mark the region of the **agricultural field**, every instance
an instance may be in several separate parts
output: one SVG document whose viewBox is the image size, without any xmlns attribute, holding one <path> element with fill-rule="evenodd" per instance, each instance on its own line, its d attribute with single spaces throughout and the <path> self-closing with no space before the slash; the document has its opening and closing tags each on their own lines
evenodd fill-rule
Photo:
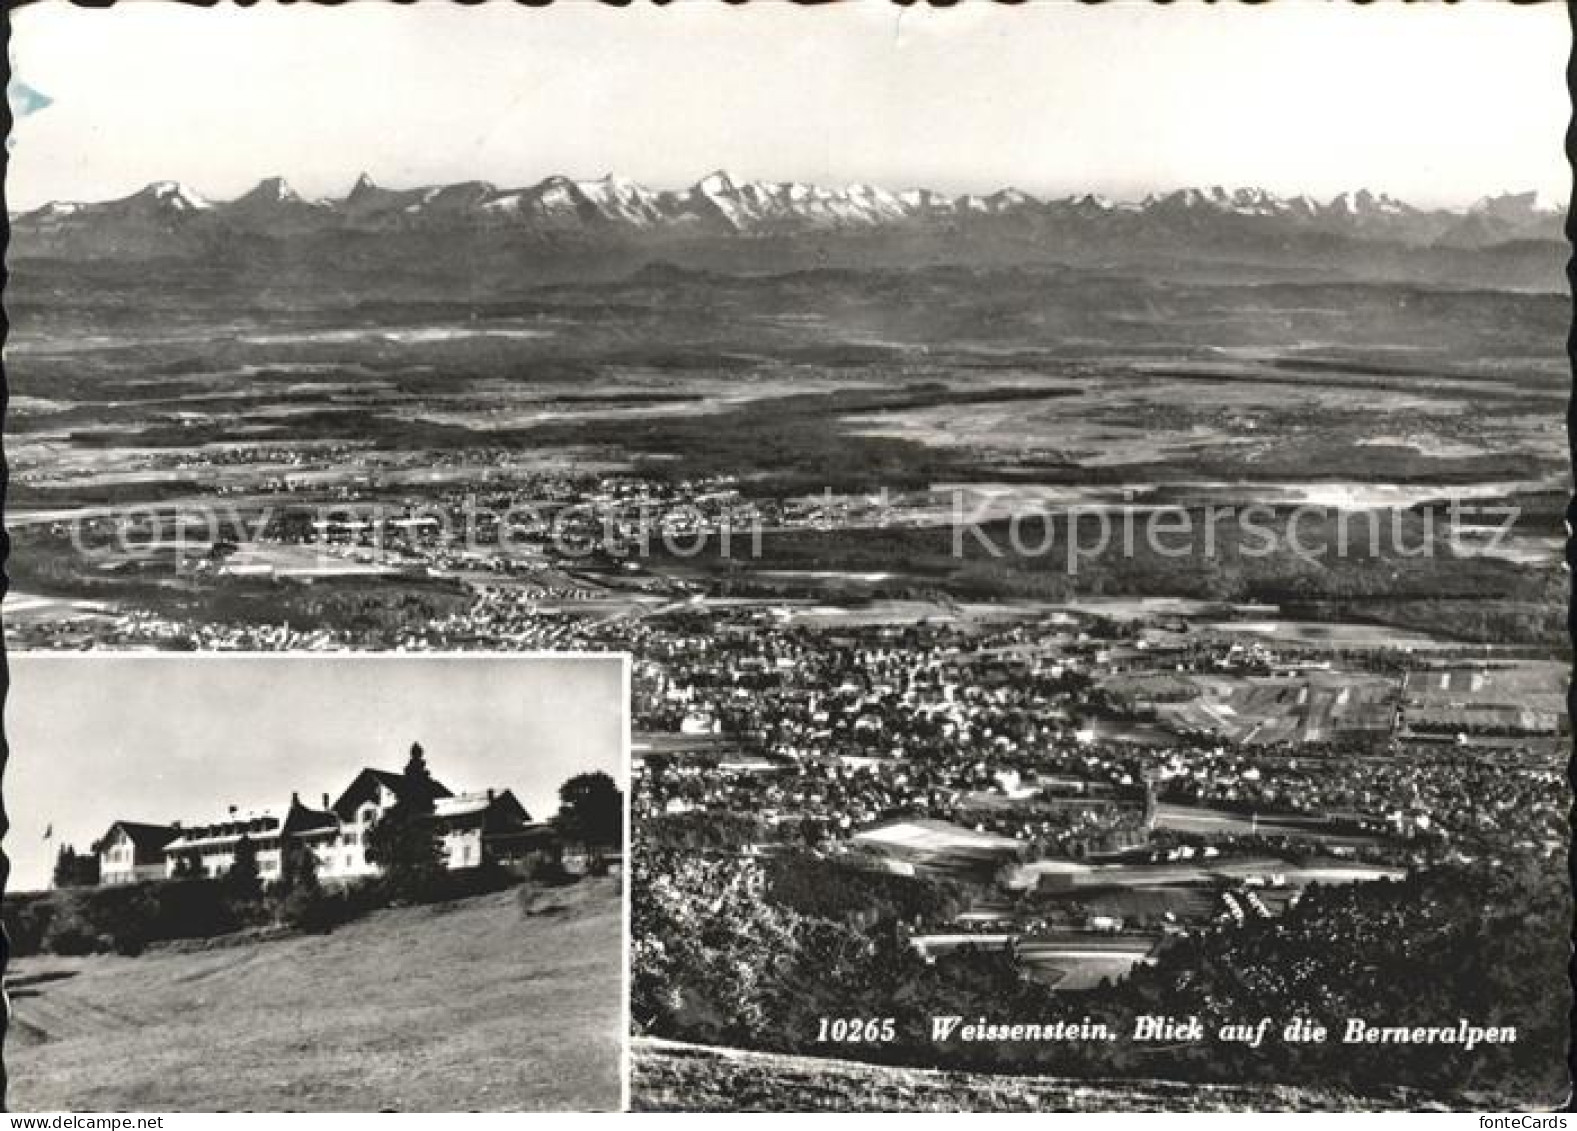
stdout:
<svg viewBox="0 0 1577 1131">
<path fill-rule="evenodd" d="M 973 524 L 1087 508 L 1317 505 L 1356 514 L 1377 508 L 1421 509 L 1449 494 L 1524 507 L 1505 556 L 1417 563 L 1379 592 L 1529 602 L 1553 555 L 1529 551 L 1561 533 L 1555 497 L 1565 475 L 1564 358 L 1554 348 L 1564 316 L 1559 296 L 1525 296 L 1516 304 L 1387 284 L 1148 285 L 1094 271 L 848 271 L 739 277 L 641 271 L 622 281 L 524 285 L 478 300 L 400 293 L 400 281 L 359 281 L 369 291 L 354 308 L 319 308 L 306 290 L 260 315 L 241 287 L 196 287 L 34 262 L 11 285 L 10 512 L 35 530 L 27 551 L 51 561 L 72 554 L 52 527 L 97 506 L 224 503 L 251 517 L 271 507 L 369 503 L 453 506 L 470 493 L 533 503 L 550 491 L 584 499 L 587 478 L 614 473 L 674 484 L 731 476 L 750 501 L 890 494 L 894 523 L 945 531 L 961 509 Z M 829 537 L 778 529 L 749 570 L 766 587 L 778 570 L 840 572 L 869 587 L 947 589 L 953 598 L 1198 598 L 1214 585 L 1257 599 L 1285 597 L 1296 562 L 1221 562 L 1214 583 L 1192 564 L 1098 561 L 1068 579 L 1058 554 L 963 565 L 885 529 L 866 529 L 865 507 L 850 507 Z M 122 598 L 125 607 L 159 608 L 175 598 L 78 569 L 45 577 L 54 596 Z M 1371 568 L 1361 562 L 1307 582 L 1348 600 Z M 717 579 L 720 562 L 654 561 L 659 577 Z M 68 308 L 47 300 L 64 287 L 77 298 Z M 244 546 L 264 570 L 270 546 Z M 141 320 L 125 318 L 132 290 Z"/>
<path fill-rule="evenodd" d="M 1022 845 L 1010 838 L 980 832 L 944 821 L 929 819 L 907 819 L 881 823 L 859 831 L 850 838 L 851 846 L 895 861 L 901 866 L 932 871 L 965 873 L 985 871 L 1014 858 L 1023 851 Z"/>
<path fill-rule="evenodd" d="M 1256 836 L 1275 837 L 1297 842 L 1345 846 L 1373 844 L 1377 839 L 1341 828 L 1329 819 L 1316 816 L 1298 817 L 1281 814 L 1264 816 L 1240 811 L 1215 809 L 1204 806 L 1171 804 L 1163 802 L 1157 808 L 1155 823 L 1158 829 L 1210 838 Z M 1360 867 L 1353 872 L 1356 879 L 1372 879 L 1388 873 Z M 1296 875 L 1301 869 L 1282 869 Z"/>
<path fill-rule="evenodd" d="M 1019 866 L 1008 884 L 1015 888 L 1034 889 L 1043 894 L 1063 894 L 1106 889 L 1148 889 L 1225 883 L 1280 887 L 1302 887 L 1311 883 L 1330 884 L 1370 882 L 1381 879 L 1400 879 L 1406 872 L 1400 868 L 1354 864 L 1334 859 L 1315 860 L 1297 865 L 1271 858 L 1227 858 L 1184 864 L 1088 864 L 1072 861 L 1039 861 Z M 1157 823 L 1178 816 L 1163 805 Z M 1246 832 L 1249 820 L 1243 818 L 1243 827 Z"/>
<path fill-rule="evenodd" d="M 1320 742 L 1358 735 L 1387 737 L 1392 729 L 1398 689 L 1397 679 L 1350 672 L 1310 672 L 1284 676 L 1251 677 L 1162 673 L 1112 678 L 1106 685 L 1129 702 L 1153 708 L 1160 722 L 1179 733 L 1209 735 L 1244 745 L 1275 745 Z"/>
<path fill-rule="evenodd" d="M 1410 730 L 1426 734 L 1555 734 L 1567 730 L 1566 703 L 1569 669 L 1558 663 L 1527 662 L 1518 664 L 1486 664 L 1454 667 L 1442 666 L 1409 670 L 1402 685 L 1403 713 Z"/>
</svg>

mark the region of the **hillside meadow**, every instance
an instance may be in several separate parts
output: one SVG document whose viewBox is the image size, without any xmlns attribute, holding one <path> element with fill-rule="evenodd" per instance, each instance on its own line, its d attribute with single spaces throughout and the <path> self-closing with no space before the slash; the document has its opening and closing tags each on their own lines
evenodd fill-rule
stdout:
<svg viewBox="0 0 1577 1131">
<path fill-rule="evenodd" d="M 14 1013 L 6 1046 L 11 1110 L 229 1110 L 374 1111 L 616 1109 L 620 1105 L 621 905 L 617 880 L 597 879 L 540 894 L 528 916 L 516 890 L 446 904 L 381 911 L 326 935 L 295 935 L 267 941 L 174 944 L 139 956 L 37 957 L 14 961 L 8 979 Z"/>
</svg>

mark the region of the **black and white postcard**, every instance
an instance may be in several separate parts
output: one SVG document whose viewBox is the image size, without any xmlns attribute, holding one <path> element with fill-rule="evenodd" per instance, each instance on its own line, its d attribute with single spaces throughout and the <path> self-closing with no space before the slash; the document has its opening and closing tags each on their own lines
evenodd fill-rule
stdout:
<svg viewBox="0 0 1577 1131">
<path fill-rule="evenodd" d="M 6 377 L 8 738 L 9 1104 L 28 1110 L 1257 1111 L 1556 1111 L 1570 1095 L 1569 496 L 1568 12 L 1557 4 L 575 3 L 24 6 L 11 14 Z"/>
<path fill-rule="evenodd" d="M 626 777 L 625 671 L 617 657 L 225 655 L 103 652 L 87 655 L 13 655 L 7 722 L 10 873 L 3 917 L 10 947 L 6 1060 L 11 1108 L 26 1111 L 358 1111 L 617 1110 L 622 1103 L 625 998 L 622 888 Z"/>
</svg>

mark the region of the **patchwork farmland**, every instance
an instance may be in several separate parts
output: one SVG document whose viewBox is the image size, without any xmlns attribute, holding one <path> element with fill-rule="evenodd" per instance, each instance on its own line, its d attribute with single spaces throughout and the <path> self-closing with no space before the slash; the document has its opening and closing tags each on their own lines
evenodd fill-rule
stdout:
<svg viewBox="0 0 1577 1131">
<path fill-rule="evenodd" d="M 1319 743 L 1352 739 L 1476 734 L 1554 735 L 1564 727 L 1565 674 L 1559 664 L 1535 661 L 1422 666 L 1396 676 L 1347 671 L 1306 670 L 1264 676 L 1157 672 L 1112 676 L 1102 685 L 1123 702 L 1153 711 L 1158 722 L 1176 733 L 1216 738 L 1237 744 L 1267 746 Z"/>
</svg>

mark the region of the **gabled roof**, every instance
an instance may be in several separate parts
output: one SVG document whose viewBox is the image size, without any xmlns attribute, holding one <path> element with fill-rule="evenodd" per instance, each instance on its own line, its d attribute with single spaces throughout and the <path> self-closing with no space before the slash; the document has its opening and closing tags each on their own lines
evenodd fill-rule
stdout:
<svg viewBox="0 0 1577 1131">
<path fill-rule="evenodd" d="M 513 794 L 510 789 L 500 791 L 474 792 L 437 799 L 433 813 L 436 818 L 452 818 L 478 814 L 487 814 L 489 824 L 497 826 L 519 826 L 529 822 L 530 818 L 524 807 Z"/>
<path fill-rule="evenodd" d="M 297 794 L 293 794 L 281 830 L 287 834 L 296 834 L 321 830 L 337 830 L 340 824 L 338 816 L 331 810 L 312 809 L 302 804 Z"/>
<path fill-rule="evenodd" d="M 435 801 L 434 816 L 442 818 L 464 816 L 484 812 L 492 805 L 493 801 L 484 794 L 467 793 Z"/>
<path fill-rule="evenodd" d="M 532 823 L 528 822 L 516 826 L 484 834 L 489 841 L 517 842 L 556 841 L 560 839 L 559 830 L 550 822 Z"/>
<path fill-rule="evenodd" d="M 330 808 L 343 820 L 348 820 L 353 816 L 355 807 L 362 801 L 372 795 L 376 787 L 386 787 L 400 799 L 404 801 L 408 783 L 403 774 L 368 768 L 361 770 Z M 430 792 L 431 799 L 436 800 L 453 796 L 452 791 L 434 778 Z"/>
<path fill-rule="evenodd" d="M 92 846 L 95 854 L 101 851 L 118 830 L 123 831 L 132 843 L 136 854 L 152 853 L 162 851 L 164 847 L 179 836 L 180 830 L 172 826 L 121 820 L 114 822 L 102 837 Z"/>
</svg>

